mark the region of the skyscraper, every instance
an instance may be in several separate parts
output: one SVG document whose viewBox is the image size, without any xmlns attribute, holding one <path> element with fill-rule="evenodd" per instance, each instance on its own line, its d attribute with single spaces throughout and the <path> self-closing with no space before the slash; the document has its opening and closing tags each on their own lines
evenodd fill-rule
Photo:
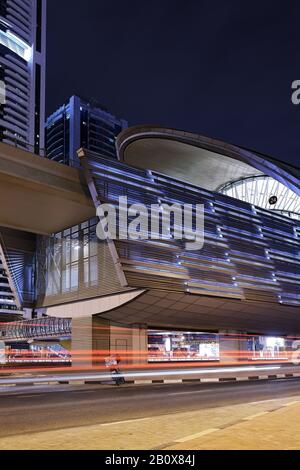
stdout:
<svg viewBox="0 0 300 470">
<path fill-rule="evenodd" d="M 46 122 L 46 143 L 47 157 L 55 161 L 72 166 L 79 166 L 79 161 L 77 155 L 77 150 L 82 147 L 109 157 L 116 158 L 115 141 L 116 136 L 124 129 L 128 127 L 128 123 L 124 120 L 118 118 L 113 115 L 99 103 L 93 100 L 86 100 L 76 96 L 72 96 L 69 100 L 50 116 Z"/>
<path fill-rule="evenodd" d="M 37 154 L 42 153 L 44 148 L 45 94 L 45 67 L 46 45 L 46 0 L 0 0 L 0 76 L 1 86 L 0 127 L 0 141 L 25 148 Z"/>
<path fill-rule="evenodd" d="M 44 154 L 45 88 L 46 31 L 46 0 L 0 0 L 0 142 L 20 147 L 38 154 Z M 16 319 L 23 314 L 18 289 L 18 279 L 13 277 L 12 266 L 13 260 L 6 250 L 2 239 L 3 231 L 1 227 L 0 246 L 0 316 L 2 321 Z M 20 272 L 20 281 L 24 283 L 22 268 L 19 272 L 19 266 L 13 273 Z M 20 253 L 16 251 L 17 259 Z"/>
</svg>

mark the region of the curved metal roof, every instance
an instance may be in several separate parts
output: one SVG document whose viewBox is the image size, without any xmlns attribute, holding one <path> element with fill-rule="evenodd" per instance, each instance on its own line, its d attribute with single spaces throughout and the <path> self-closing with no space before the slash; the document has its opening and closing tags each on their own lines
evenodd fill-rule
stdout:
<svg viewBox="0 0 300 470">
<path fill-rule="evenodd" d="M 196 134 L 173 129 L 151 126 L 135 126 L 125 130 L 117 137 L 117 150 L 119 159 L 131 165 L 159 172 L 212 191 L 217 191 L 220 186 L 248 177 L 263 175 L 267 175 L 272 177 L 300 195 L 300 169 L 279 161 L 271 157 L 249 150 Z"/>
</svg>

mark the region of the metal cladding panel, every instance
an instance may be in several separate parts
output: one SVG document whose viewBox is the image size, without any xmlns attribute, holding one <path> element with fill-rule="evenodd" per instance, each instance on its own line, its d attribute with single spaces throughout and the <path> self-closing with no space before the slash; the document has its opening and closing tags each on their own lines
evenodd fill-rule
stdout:
<svg viewBox="0 0 300 470">
<path fill-rule="evenodd" d="M 114 244 L 124 273 L 129 286 L 182 292 L 208 296 L 286 304 L 300 307 L 300 260 L 300 222 L 253 206 L 249 204 L 218 193 L 208 191 L 200 188 L 151 171 L 134 168 L 120 162 L 110 160 L 97 154 L 83 151 L 82 162 L 97 202 L 108 202 L 116 206 L 119 196 L 127 196 L 129 205 L 136 203 L 147 205 L 148 210 L 150 204 L 160 205 L 164 203 L 171 205 L 176 203 L 203 204 L 205 208 L 205 243 L 203 249 L 196 251 L 187 251 L 183 241 L 174 239 L 162 240 L 116 240 Z"/>
<path fill-rule="evenodd" d="M 191 182 L 196 185 L 213 191 L 217 191 L 229 182 L 260 175 L 267 175 L 277 180 L 300 196 L 300 173 L 299 169 L 268 156 L 249 149 L 238 147 L 234 145 L 185 131 L 149 125 L 131 127 L 124 131 L 118 136 L 116 144 L 119 159 L 130 164 L 140 167 L 153 170 L 170 175 L 175 178 Z"/>
<path fill-rule="evenodd" d="M 149 328 L 185 329 L 189 328 L 199 331 L 222 329 L 227 330 L 239 330 L 255 334 L 263 334 L 275 336 L 286 335 L 299 335 L 300 327 L 298 316 L 298 309 L 286 305 L 272 304 L 269 309 L 267 303 L 257 300 L 237 300 L 230 298 L 219 298 L 211 296 L 188 295 L 182 293 L 151 289 L 130 302 L 101 315 L 106 319 L 125 324 L 147 324 Z"/>
<path fill-rule="evenodd" d="M 21 300 L 18 292 L 16 287 L 15 280 L 12 275 L 11 268 L 8 262 L 7 252 L 6 251 L 1 234 L 0 235 L 0 325 L 2 321 L 3 322 L 15 320 L 22 317 L 21 304 Z"/>
<path fill-rule="evenodd" d="M 35 268 L 35 258 L 33 254 L 24 252 L 24 251 L 7 248 L 7 258 L 10 269 L 11 274 L 13 279 L 23 307 L 28 308 L 33 307 L 35 300 L 34 270 Z"/>
<path fill-rule="evenodd" d="M 34 281 L 35 259 L 36 239 L 34 235 L 27 233 L 5 228 L 1 228 L 1 232 L 2 245 L 12 281 L 21 306 L 24 308 L 31 308 L 34 306 L 35 298 L 35 285 Z"/>
</svg>

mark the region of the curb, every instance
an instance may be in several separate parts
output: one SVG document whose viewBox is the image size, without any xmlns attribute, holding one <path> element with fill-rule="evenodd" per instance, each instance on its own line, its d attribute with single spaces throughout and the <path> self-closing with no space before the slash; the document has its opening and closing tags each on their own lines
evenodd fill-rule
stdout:
<svg viewBox="0 0 300 470">
<path fill-rule="evenodd" d="M 205 384 L 210 383 L 221 383 L 240 382 L 251 381 L 270 380 L 287 379 L 300 378 L 300 373 L 290 374 L 277 374 L 257 376 L 239 377 L 213 378 L 170 379 L 138 380 L 126 381 L 125 385 L 155 385 L 170 384 L 201 383 Z M 105 382 L 97 380 L 70 380 L 60 381 L 56 380 L 40 381 L 37 379 L 33 381 L 25 383 L 12 383 L 3 384 L 4 387 L 15 387 L 19 385 L 26 386 L 56 385 L 110 385 L 111 382 Z M 0 387 L 2 386 L 0 380 Z"/>
<path fill-rule="evenodd" d="M 290 374 L 277 374 L 257 376 L 239 377 L 214 378 L 205 378 L 179 379 L 169 380 L 171 379 L 153 380 L 144 380 L 126 381 L 127 384 L 141 385 L 152 384 L 168 384 L 191 383 L 215 383 L 236 382 L 251 381 L 266 380 L 289 379 L 296 378 L 300 378 L 300 373 Z"/>
</svg>

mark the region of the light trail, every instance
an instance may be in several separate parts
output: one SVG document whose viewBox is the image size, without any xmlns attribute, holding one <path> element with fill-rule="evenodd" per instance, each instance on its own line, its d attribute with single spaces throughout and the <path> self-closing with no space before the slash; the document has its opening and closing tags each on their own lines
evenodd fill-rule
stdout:
<svg viewBox="0 0 300 470">
<path fill-rule="evenodd" d="M 283 368 L 277 365 L 275 366 L 265 366 L 259 367 L 255 366 L 247 367 L 223 367 L 220 371 L 220 368 L 201 370 L 200 369 L 194 370 L 185 369 L 173 371 L 167 370 L 161 371 L 131 372 L 119 373 L 126 379 L 133 379 L 142 378 L 144 379 L 154 377 L 197 375 L 225 374 L 225 373 L 273 371 Z M 14 383 L 18 384 L 35 383 L 45 383 L 57 381 L 60 382 L 66 381 L 93 380 L 112 380 L 112 376 L 110 372 L 103 374 L 81 374 L 63 375 L 43 377 L 20 378 L 0 379 L 0 385 L 4 385 Z"/>
</svg>

